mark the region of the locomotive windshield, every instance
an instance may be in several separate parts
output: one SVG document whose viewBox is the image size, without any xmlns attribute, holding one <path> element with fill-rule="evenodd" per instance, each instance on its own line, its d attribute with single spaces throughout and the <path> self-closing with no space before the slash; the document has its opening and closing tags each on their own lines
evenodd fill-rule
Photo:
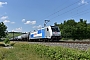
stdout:
<svg viewBox="0 0 90 60">
<path fill-rule="evenodd" d="M 51 26 L 52 32 L 60 32 L 59 28 L 56 26 Z"/>
</svg>

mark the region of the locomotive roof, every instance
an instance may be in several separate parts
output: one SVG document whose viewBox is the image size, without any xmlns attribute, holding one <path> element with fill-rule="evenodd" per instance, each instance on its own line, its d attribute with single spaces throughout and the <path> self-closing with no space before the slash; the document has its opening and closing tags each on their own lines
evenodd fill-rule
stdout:
<svg viewBox="0 0 90 60">
<path fill-rule="evenodd" d="M 52 25 L 44 27 L 43 27 L 36 30 L 30 31 L 33 32 L 37 32 L 35 31 L 39 30 L 49 27 L 56 27 L 54 26 L 50 26 Z"/>
</svg>

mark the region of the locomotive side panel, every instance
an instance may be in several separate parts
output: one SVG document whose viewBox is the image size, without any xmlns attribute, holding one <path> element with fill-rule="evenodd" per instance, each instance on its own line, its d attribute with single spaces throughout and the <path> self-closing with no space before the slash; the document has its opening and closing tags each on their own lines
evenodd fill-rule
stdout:
<svg viewBox="0 0 90 60">
<path fill-rule="evenodd" d="M 45 38 L 45 29 L 43 29 L 41 30 L 42 34 L 42 38 Z"/>
<path fill-rule="evenodd" d="M 30 38 L 31 39 L 40 39 L 38 38 L 42 39 L 40 38 L 45 38 L 45 29 L 39 29 L 38 31 L 32 32 L 31 31 Z"/>
<path fill-rule="evenodd" d="M 45 28 L 45 38 L 50 39 L 52 35 L 51 34 L 51 30 L 50 26 L 49 26 Z"/>
</svg>

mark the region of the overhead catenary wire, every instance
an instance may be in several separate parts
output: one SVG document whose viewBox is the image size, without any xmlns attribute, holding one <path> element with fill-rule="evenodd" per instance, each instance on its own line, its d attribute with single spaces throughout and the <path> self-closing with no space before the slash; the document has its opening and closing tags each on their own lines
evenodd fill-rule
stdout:
<svg viewBox="0 0 90 60">
<path fill-rule="evenodd" d="M 60 4 L 59 6 L 54 9 L 55 10 L 67 3 L 69 0 L 65 0 L 64 3 Z M 56 12 L 57 12 L 57 11 L 56 10 Z M 55 12 L 54 11 L 54 13 L 55 13 Z M 52 12 L 52 14 L 53 14 L 53 13 Z"/>
<path fill-rule="evenodd" d="M 73 10 L 74 10 L 84 5 L 85 4 L 82 4 L 74 8 L 63 13 L 56 16 L 50 19 L 55 19 L 55 18 L 65 14 L 72 11 Z M 89 0 L 88 4 L 90 2 Z"/>
<path fill-rule="evenodd" d="M 73 6 L 73 5 L 78 3 L 79 1 L 80 3 L 80 0 L 67 6 L 57 11 L 46 17 L 47 18 L 52 16 L 61 11 L 66 10 L 64 9 L 71 7 L 69 6 Z"/>
<path fill-rule="evenodd" d="M 73 17 L 75 17 L 83 15 L 90 13 L 90 11 L 86 11 L 88 12 L 84 12 Z"/>
<path fill-rule="evenodd" d="M 50 17 L 52 17 L 53 18 L 48 19 L 50 20 L 54 19 L 60 16 L 65 15 L 65 14 L 74 10 L 84 5 L 85 4 L 81 4 L 76 7 L 69 10 L 65 12 L 63 12 L 63 13 L 56 16 L 54 16 L 55 15 L 60 12 L 61 12 L 66 9 L 67 9 L 72 6 L 76 4 L 80 3 L 81 0 L 79 0 L 75 2 L 59 10 L 58 10 L 45 18 L 46 19 Z M 81 12 L 78 12 L 78 16 L 79 14 Z M 86 3 L 89 3 L 90 1 L 88 2 Z M 51 16 L 53 16 L 55 17 L 53 17 Z M 82 13 L 83 15 L 83 12 Z M 76 15 L 77 15 L 77 14 L 76 13 Z"/>
<path fill-rule="evenodd" d="M 86 10 L 80 11 L 80 12 L 73 15 L 72 16 L 72 17 L 76 17 L 82 14 L 87 13 L 87 10 L 89 13 L 90 9 L 90 8 L 88 9 L 84 9 Z"/>
</svg>

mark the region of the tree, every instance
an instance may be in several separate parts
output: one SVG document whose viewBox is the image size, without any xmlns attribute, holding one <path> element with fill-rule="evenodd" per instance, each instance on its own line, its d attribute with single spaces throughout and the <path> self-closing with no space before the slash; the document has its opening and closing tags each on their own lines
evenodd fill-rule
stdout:
<svg viewBox="0 0 90 60">
<path fill-rule="evenodd" d="M 62 36 L 65 38 L 73 38 L 73 34 L 75 33 L 75 27 L 77 23 L 73 20 L 72 19 L 65 21 L 64 21 L 63 25 L 61 22 L 60 27 L 62 31 Z"/>
<path fill-rule="evenodd" d="M 0 38 L 2 38 L 6 36 L 7 35 L 6 32 L 7 26 L 3 24 L 5 23 L 1 22 L 0 23 Z"/>
<path fill-rule="evenodd" d="M 67 39 L 71 39 L 71 38 L 75 40 L 76 39 L 81 39 L 79 40 L 84 39 L 90 38 L 90 23 L 88 24 L 87 25 L 87 20 L 80 19 L 80 21 L 79 22 L 75 22 L 75 20 L 71 19 L 70 20 L 66 20 L 62 23 L 60 24 L 56 24 L 55 22 L 55 26 L 56 25 L 60 28 L 62 37 Z"/>
<path fill-rule="evenodd" d="M 87 36 L 87 25 L 86 20 L 80 19 L 80 23 L 79 21 L 78 24 L 76 26 L 77 32 L 76 30 L 77 38 L 78 39 L 83 39 L 87 38 L 86 34 Z"/>
</svg>

